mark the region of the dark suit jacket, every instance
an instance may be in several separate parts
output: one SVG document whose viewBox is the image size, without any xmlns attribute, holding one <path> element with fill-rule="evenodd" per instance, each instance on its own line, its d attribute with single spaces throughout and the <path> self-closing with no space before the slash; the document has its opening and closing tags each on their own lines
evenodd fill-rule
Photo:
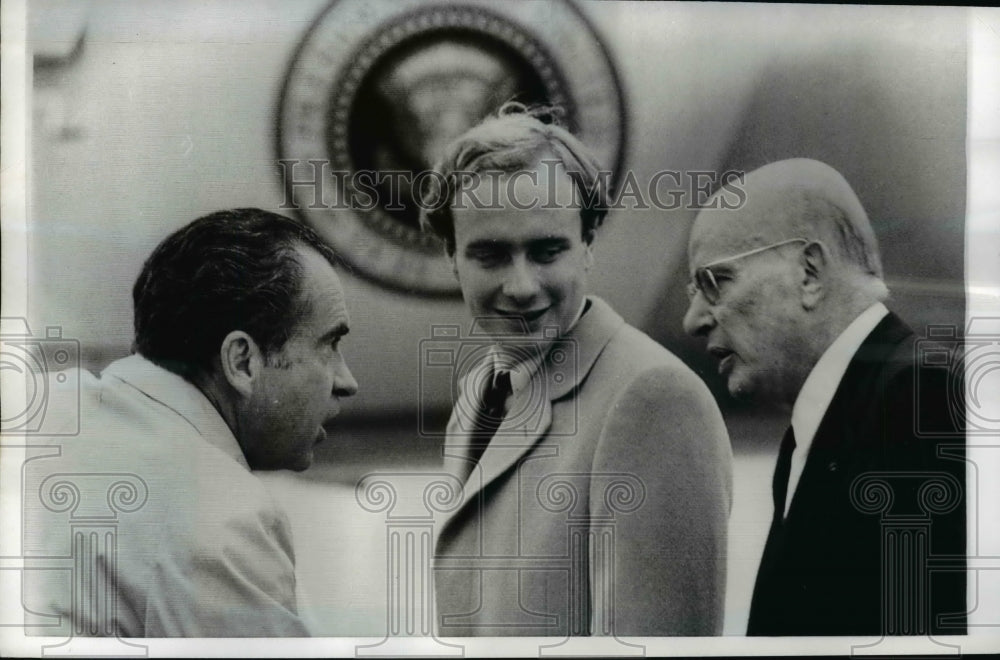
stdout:
<svg viewBox="0 0 1000 660">
<path fill-rule="evenodd" d="M 921 367 L 921 349 L 908 327 L 891 312 L 875 327 L 854 356 L 819 427 L 784 522 L 771 528 L 756 581 L 747 635 L 965 634 L 965 567 L 964 442 L 953 406 L 962 403 L 948 388 L 949 369 Z"/>
<path fill-rule="evenodd" d="M 587 635 L 596 620 L 596 633 L 642 635 L 708 635 L 721 633 L 725 583 L 727 525 L 731 499 L 731 450 L 721 413 L 703 382 L 675 356 L 627 323 L 602 300 L 589 298 L 590 307 L 570 333 L 555 344 L 529 386 L 513 397 L 502 425 L 477 464 L 469 461 L 469 416 L 476 408 L 464 386 L 449 423 L 444 467 L 465 484 L 464 501 L 443 522 L 437 534 L 435 576 L 438 628 L 443 636 Z M 614 582 L 613 601 L 606 587 Z"/>
</svg>

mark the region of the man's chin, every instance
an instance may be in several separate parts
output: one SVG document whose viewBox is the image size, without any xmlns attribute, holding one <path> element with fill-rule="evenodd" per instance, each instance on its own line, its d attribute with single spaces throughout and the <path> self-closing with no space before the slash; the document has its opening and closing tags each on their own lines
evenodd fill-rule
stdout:
<svg viewBox="0 0 1000 660">
<path fill-rule="evenodd" d="M 307 469 L 312 465 L 314 457 L 314 451 L 310 448 L 306 453 L 295 456 L 293 460 L 286 466 L 286 469 L 295 472 L 301 472 Z"/>
<path fill-rule="evenodd" d="M 755 387 L 745 379 L 740 377 L 738 373 L 732 371 L 727 380 L 727 388 L 731 396 L 735 399 L 742 401 L 749 401 L 755 399 Z"/>
<path fill-rule="evenodd" d="M 484 329 L 499 341 L 506 337 L 518 339 L 549 338 L 562 334 L 557 321 L 553 317 L 550 309 L 546 309 L 537 314 L 492 316 L 484 324 Z"/>
<path fill-rule="evenodd" d="M 523 339 L 531 336 L 531 329 L 529 325 L 518 317 L 512 317 L 510 318 L 500 318 L 490 319 L 489 323 L 484 323 L 484 328 L 489 335 L 498 343 L 511 339 Z"/>
<path fill-rule="evenodd" d="M 742 403 L 751 403 L 756 406 L 760 406 L 766 409 L 773 409 L 779 411 L 784 410 L 786 407 L 782 399 L 776 395 L 775 391 L 769 384 L 747 379 L 734 378 L 732 374 L 727 382 L 727 389 L 733 399 Z"/>
<path fill-rule="evenodd" d="M 297 457 L 293 460 L 274 461 L 260 462 L 262 461 L 248 462 L 251 469 L 256 472 L 271 472 L 285 470 L 296 472 L 301 472 L 310 467 L 313 461 L 313 455 L 311 451 L 308 456 L 303 456 Z"/>
</svg>

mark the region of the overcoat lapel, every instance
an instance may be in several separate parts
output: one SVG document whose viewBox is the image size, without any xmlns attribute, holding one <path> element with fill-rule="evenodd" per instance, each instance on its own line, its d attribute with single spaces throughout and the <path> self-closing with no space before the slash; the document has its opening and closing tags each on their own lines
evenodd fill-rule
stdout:
<svg viewBox="0 0 1000 660">
<path fill-rule="evenodd" d="M 552 405 L 572 393 L 584 380 L 610 339 L 624 323 L 623 319 L 598 297 L 588 297 L 589 308 L 570 333 L 553 344 L 529 384 L 511 398 L 508 413 L 476 465 L 469 460 L 471 453 L 470 433 L 481 393 L 475 391 L 472 374 L 462 377 L 459 396 L 448 424 L 444 451 L 445 469 L 464 483 L 463 502 L 444 523 L 475 501 L 483 489 L 510 469 L 549 433 L 552 423 Z"/>
<path fill-rule="evenodd" d="M 447 425 L 444 449 L 444 467 L 447 472 L 455 476 L 463 483 L 468 479 L 472 467 L 471 458 L 471 442 L 470 431 L 474 423 L 475 416 L 481 394 L 477 392 L 472 384 L 472 374 L 466 374 L 459 383 L 458 396 Z"/>
<path fill-rule="evenodd" d="M 890 312 L 879 323 L 867 337 L 853 357 L 817 430 L 800 479 L 800 484 L 789 507 L 789 518 L 800 507 L 807 516 L 816 498 L 829 497 L 831 484 L 842 478 L 844 463 L 859 455 L 857 444 L 869 443 L 873 440 L 855 428 L 860 422 L 854 412 L 861 398 L 870 396 L 874 385 L 871 381 L 878 377 L 886 360 L 900 342 L 913 333 L 898 316 Z"/>
</svg>

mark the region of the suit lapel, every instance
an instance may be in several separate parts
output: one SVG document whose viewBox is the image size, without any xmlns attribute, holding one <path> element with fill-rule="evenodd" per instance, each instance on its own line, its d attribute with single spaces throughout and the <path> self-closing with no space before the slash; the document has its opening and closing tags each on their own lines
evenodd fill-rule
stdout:
<svg viewBox="0 0 1000 660">
<path fill-rule="evenodd" d="M 497 478 L 512 466 L 538 442 L 550 429 L 552 418 L 552 402 L 540 385 L 546 382 L 545 365 L 534 374 L 530 384 L 511 397 L 508 407 L 508 413 L 488 445 L 479 462 L 477 470 L 473 470 L 472 480 L 478 474 L 480 481 L 477 487 L 467 483 L 466 488 L 473 494 Z"/>
<path fill-rule="evenodd" d="M 472 466 L 470 461 L 471 451 L 471 442 L 470 431 L 473 426 L 479 401 L 479 395 L 474 388 L 472 374 L 465 374 L 460 381 L 457 398 L 447 425 L 444 452 L 444 466 L 446 471 L 456 476 L 463 483 L 468 479 Z"/>
<path fill-rule="evenodd" d="M 471 377 L 463 377 L 458 400 L 449 421 L 445 446 L 445 469 L 464 482 L 463 504 L 452 512 L 453 516 L 470 504 L 483 489 L 509 470 L 547 435 L 552 424 L 553 403 L 570 395 L 584 380 L 609 340 L 624 323 L 623 319 L 598 297 L 588 297 L 589 307 L 570 334 L 554 343 L 528 385 L 512 396 L 506 416 L 475 467 L 469 460 L 472 422 L 477 409 L 479 395 L 471 385 Z"/>
<path fill-rule="evenodd" d="M 816 432 L 799 484 L 789 508 L 789 518 L 798 506 L 804 506 L 807 512 L 812 508 L 813 496 L 808 493 L 815 490 L 817 497 L 827 497 L 830 491 L 826 485 L 829 479 L 839 479 L 838 473 L 843 473 L 852 457 L 856 455 L 856 444 L 870 440 L 858 428 L 859 420 L 857 407 L 865 403 L 887 359 L 901 341 L 913 333 L 898 316 L 891 312 L 878 323 L 853 356 Z"/>
<path fill-rule="evenodd" d="M 819 525 L 828 525 L 831 506 L 839 511 L 845 501 L 839 494 L 838 486 L 856 475 L 854 463 L 857 459 L 856 443 L 870 440 L 862 429 L 865 422 L 859 418 L 859 408 L 867 402 L 888 358 L 898 345 L 912 333 L 898 317 L 890 312 L 871 332 L 853 356 L 818 428 L 808 455 L 784 525 L 772 526 L 769 532 L 754 588 L 747 634 L 752 635 L 774 635 L 776 630 L 788 630 L 789 594 L 799 597 L 802 571 L 810 572 L 815 569 L 810 564 L 811 554 L 803 552 L 803 538 L 809 538 L 809 534 L 800 531 Z"/>
</svg>

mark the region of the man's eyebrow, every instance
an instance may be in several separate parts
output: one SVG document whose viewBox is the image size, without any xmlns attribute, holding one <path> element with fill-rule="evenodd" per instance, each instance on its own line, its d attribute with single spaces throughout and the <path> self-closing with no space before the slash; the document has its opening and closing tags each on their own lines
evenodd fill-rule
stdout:
<svg viewBox="0 0 1000 660">
<path fill-rule="evenodd" d="M 489 239 L 481 239 L 470 242 L 466 247 L 466 250 L 491 249 L 509 247 L 510 243 L 501 240 Z"/>
<path fill-rule="evenodd" d="M 539 238 L 530 241 L 531 245 L 564 245 L 570 243 L 570 239 L 563 236 L 548 236 Z"/>
</svg>

